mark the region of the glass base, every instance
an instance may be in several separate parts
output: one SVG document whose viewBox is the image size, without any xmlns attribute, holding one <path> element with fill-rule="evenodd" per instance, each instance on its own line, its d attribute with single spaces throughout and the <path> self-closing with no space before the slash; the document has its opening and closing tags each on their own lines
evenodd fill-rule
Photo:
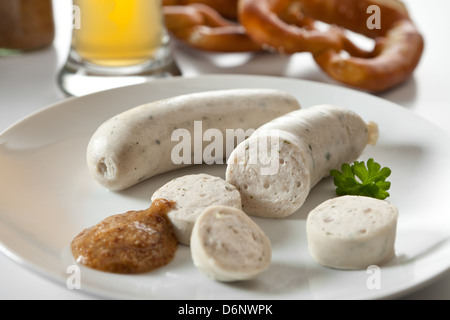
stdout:
<svg viewBox="0 0 450 320">
<path fill-rule="evenodd" d="M 80 96 L 106 90 L 130 85 L 139 84 L 170 76 L 180 76 L 181 72 L 171 54 L 166 55 L 163 59 L 149 61 L 139 65 L 127 67 L 105 67 L 93 65 L 83 61 L 71 52 L 65 65 L 58 74 L 58 84 L 61 90 L 68 96 Z"/>
</svg>

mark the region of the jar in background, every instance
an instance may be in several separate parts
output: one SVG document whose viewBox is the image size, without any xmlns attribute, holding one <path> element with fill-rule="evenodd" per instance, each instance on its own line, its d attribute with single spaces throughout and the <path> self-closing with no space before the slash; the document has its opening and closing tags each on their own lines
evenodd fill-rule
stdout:
<svg viewBox="0 0 450 320">
<path fill-rule="evenodd" d="M 53 17 L 52 0 L 0 0 L 0 55 L 11 54 L 11 53 L 28 51 L 43 48 L 51 44 L 53 41 L 55 33 L 55 27 Z"/>
<path fill-rule="evenodd" d="M 182 75 L 174 58 L 169 34 L 165 26 L 162 0 L 73 0 L 73 27 L 71 47 L 65 64 L 58 75 L 59 86 L 64 93 L 73 96 L 79 96 L 109 89 L 151 81 L 164 77 L 177 76 Z"/>
</svg>

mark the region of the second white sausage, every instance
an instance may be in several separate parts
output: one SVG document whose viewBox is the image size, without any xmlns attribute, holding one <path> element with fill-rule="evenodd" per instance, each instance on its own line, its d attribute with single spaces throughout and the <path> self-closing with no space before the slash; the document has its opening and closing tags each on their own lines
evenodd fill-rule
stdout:
<svg viewBox="0 0 450 320">
<path fill-rule="evenodd" d="M 251 137 L 237 146 L 230 156 L 226 173 L 226 180 L 238 188 L 241 194 L 243 209 L 249 215 L 273 218 L 280 218 L 288 216 L 293 213 L 301 207 L 310 191 L 321 179 L 329 175 L 331 169 L 339 169 L 342 163 L 351 162 L 357 159 L 368 144 L 375 144 L 378 136 L 378 126 L 373 123 L 366 124 L 358 114 L 346 108 L 330 105 L 320 105 L 291 112 L 273 120 L 257 129 Z"/>
</svg>

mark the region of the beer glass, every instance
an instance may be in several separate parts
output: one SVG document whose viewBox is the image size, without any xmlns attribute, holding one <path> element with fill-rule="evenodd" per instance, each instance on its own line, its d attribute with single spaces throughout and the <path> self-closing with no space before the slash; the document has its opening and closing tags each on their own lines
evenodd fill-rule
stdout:
<svg viewBox="0 0 450 320">
<path fill-rule="evenodd" d="M 67 62 L 59 74 L 58 81 L 61 88 L 68 95 L 78 96 L 107 89 L 149 81 L 161 77 L 181 74 L 174 60 L 170 38 L 164 23 L 161 0 L 73 0 L 73 26 L 71 46 Z"/>
</svg>

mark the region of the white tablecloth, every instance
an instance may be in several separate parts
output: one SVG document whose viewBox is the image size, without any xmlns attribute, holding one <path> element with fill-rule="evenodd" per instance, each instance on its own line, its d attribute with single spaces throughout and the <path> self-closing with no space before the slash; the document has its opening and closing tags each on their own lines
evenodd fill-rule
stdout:
<svg viewBox="0 0 450 320">
<path fill-rule="evenodd" d="M 447 59 L 450 46 L 447 34 L 450 29 L 450 0 L 405 0 L 413 18 L 425 37 L 426 47 L 423 58 L 412 79 L 399 88 L 380 95 L 381 97 L 401 105 L 442 128 L 450 135 L 450 105 L 448 101 L 450 65 Z M 48 105 L 65 99 L 56 84 L 56 75 L 66 58 L 70 39 L 71 13 L 70 0 L 59 0 L 54 3 L 57 28 L 57 35 L 53 46 L 47 49 L 16 57 L 0 58 L 0 132 L 27 115 Z M 183 74 L 187 76 L 222 73 L 233 74 L 246 74 L 283 76 L 332 83 L 315 65 L 308 54 L 298 54 L 291 56 L 282 56 L 274 54 L 247 55 L 243 54 L 210 54 L 202 53 L 176 46 L 176 57 Z M 0 254 L 0 299 L 90 299 L 94 298 L 79 291 L 70 291 L 65 287 L 45 279 L 11 260 L 3 254 Z M 425 285 L 421 290 L 410 293 L 404 298 L 409 299 L 450 299 L 450 274 Z"/>
</svg>

